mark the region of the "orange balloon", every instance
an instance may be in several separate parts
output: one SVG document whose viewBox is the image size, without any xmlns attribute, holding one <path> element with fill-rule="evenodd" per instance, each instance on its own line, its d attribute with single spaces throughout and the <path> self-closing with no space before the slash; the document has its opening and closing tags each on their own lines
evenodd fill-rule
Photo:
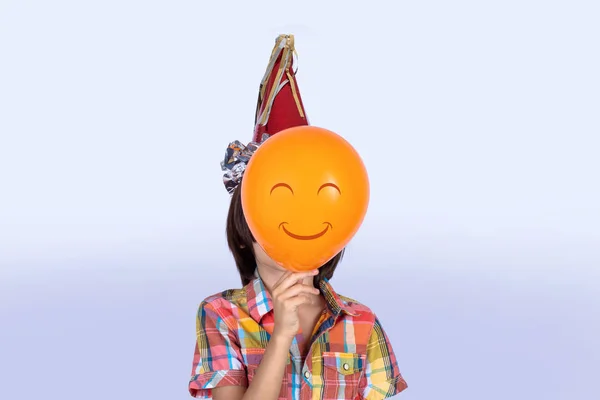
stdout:
<svg viewBox="0 0 600 400">
<path fill-rule="evenodd" d="M 347 245 L 361 225 L 367 210 L 369 201 L 369 180 L 364 164 L 355 149 L 343 138 L 328 130 L 312 126 L 300 126 L 287 129 L 277 133 L 263 143 L 252 156 L 244 173 L 241 196 L 244 213 L 250 229 L 258 243 L 271 258 L 286 269 L 297 272 L 318 268 L 331 259 Z"/>
</svg>

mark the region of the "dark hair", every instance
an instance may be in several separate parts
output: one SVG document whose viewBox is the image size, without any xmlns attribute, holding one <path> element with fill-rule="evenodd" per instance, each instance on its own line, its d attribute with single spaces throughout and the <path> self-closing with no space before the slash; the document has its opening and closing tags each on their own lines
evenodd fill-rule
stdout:
<svg viewBox="0 0 600 400">
<path fill-rule="evenodd" d="M 253 246 L 255 240 L 246 221 L 243 211 L 241 199 L 241 182 L 233 193 L 228 213 L 226 225 L 226 231 L 228 246 L 233 255 L 243 286 L 246 285 L 252 281 L 257 266 Z M 343 256 L 345 249 L 342 249 L 339 253 L 326 263 L 319 268 L 319 274 L 314 277 L 314 284 L 318 287 L 319 282 L 324 278 L 330 280 L 333 276 L 335 270 Z"/>
</svg>

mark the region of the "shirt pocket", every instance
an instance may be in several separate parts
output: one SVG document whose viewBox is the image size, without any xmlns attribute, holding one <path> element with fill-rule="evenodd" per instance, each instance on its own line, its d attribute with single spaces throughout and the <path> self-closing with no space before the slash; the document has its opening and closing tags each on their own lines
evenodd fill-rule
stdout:
<svg viewBox="0 0 600 400">
<path fill-rule="evenodd" d="M 358 393 L 360 381 L 363 373 L 366 356 L 364 354 L 340 352 L 323 352 L 323 372 L 324 394 L 324 399 L 331 399 L 346 398 L 351 399 L 355 398 Z"/>
<path fill-rule="evenodd" d="M 243 350 L 246 363 L 247 373 L 248 385 L 250 385 L 256 374 L 258 368 L 263 359 L 266 348 L 248 348 Z M 286 364 L 286 369 L 284 373 L 281 385 L 280 393 L 278 399 L 289 399 L 288 390 L 288 379 L 289 357 L 288 358 L 288 364 Z"/>
</svg>

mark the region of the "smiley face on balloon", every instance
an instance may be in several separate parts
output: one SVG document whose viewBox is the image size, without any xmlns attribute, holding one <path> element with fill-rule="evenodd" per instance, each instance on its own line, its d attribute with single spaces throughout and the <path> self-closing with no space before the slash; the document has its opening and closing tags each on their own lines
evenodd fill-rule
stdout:
<svg viewBox="0 0 600 400">
<path fill-rule="evenodd" d="M 345 247 L 359 229 L 367 210 L 369 201 L 369 180 L 364 164 L 355 149 L 343 138 L 328 130 L 312 126 L 300 126 L 281 131 L 264 142 L 253 155 L 244 173 L 241 197 L 243 210 L 250 228 L 257 242 L 271 258 L 290 271 L 304 271 L 320 267 L 331 259 Z"/>
</svg>

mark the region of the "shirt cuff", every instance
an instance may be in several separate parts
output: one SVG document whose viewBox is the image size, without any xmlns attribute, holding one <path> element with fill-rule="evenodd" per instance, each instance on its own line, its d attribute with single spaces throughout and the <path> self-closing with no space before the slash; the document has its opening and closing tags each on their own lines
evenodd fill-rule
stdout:
<svg viewBox="0 0 600 400">
<path fill-rule="evenodd" d="M 245 370 L 218 370 L 216 371 L 210 371 L 205 373 L 192 376 L 189 383 L 189 391 L 192 397 L 203 399 L 211 399 L 212 397 L 211 389 L 224 386 L 248 386 L 247 375 Z"/>
</svg>

